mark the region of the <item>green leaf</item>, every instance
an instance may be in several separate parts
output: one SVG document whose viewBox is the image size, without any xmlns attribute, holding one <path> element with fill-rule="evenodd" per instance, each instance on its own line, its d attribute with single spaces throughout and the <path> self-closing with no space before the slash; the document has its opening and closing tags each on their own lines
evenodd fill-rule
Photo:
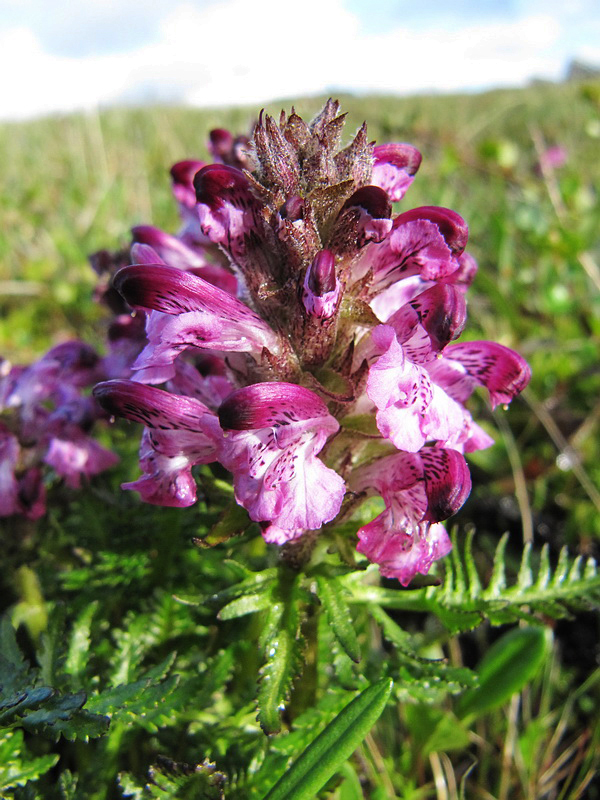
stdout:
<svg viewBox="0 0 600 800">
<path fill-rule="evenodd" d="M 362 742 L 384 709 L 392 689 L 392 680 L 384 679 L 366 689 L 349 703 L 331 723 L 321 732 L 268 793 L 263 800 L 313 800 L 317 793 L 340 768 Z"/>
<path fill-rule="evenodd" d="M 396 647 L 396 656 L 399 667 L 396 683 L 396 693 L 400 700 L 418 701 L 421 705 L 439 703 L 446 694 L 456 694 L 477 684 L 477 676 L 469 669 L 450 666 L 445 659 L 431 659 L 420 656 L 417 651 L 417 646 L 412 636 L 404 630 L 379 607 L 371 605 L 370 610 L 373 617 L 381 626 L 383 635 Z"/>
<path fill-rule="evenodd" d="M 333 632 L 335 636 L 348 656 L 356 663 L 360 662 L 361 654 L 350 611 L 344 596 L 345 590 L 340 584 L 337 578 L 318 575 L 317 580 L 317 590 Z"/>
<path fill-rule="evenodd" d="M 68 652 L 65 664 L 65 672 L 73 677 L 79 683 L 78 679 L 82 677 L 85 671 L 88 661 L 90 652 L 91 632 L 92 619 L 99 605 L 97 600 L 84 608 L 77 618 L 74 624 L 70 639 Z"/>
<path fill-rule="evenodd" d="M 363 572 L 351 573 L 340 579 L 349 592 L 349 602 L 374 604 L 387 608 L 434 613 L 452 634 L 474 628 L 487 618 L 492 625 L 500 625 L 524 619 L 539 620 L 541 615 L 553 618 L 565 617 L 575 610 L 600 607 L 600 577 L 594 559 L 588 558 L 582 571 L 582 558 L 571 561 L 565 547 L 561 552 L 556 570 L 552 573 L 546 546 L 540 552 L 537 570 L 531 568 L 532 553 L 530 547 L 524 548 L 520 568 L 512 585 L 507 579 L 504 554 L 507 542 L 506 536 L 500 539 L 495 553 L 491 576 L 487 585 L 483 584 L 476 569 L 472 551 L 472 534 L 464 545 L 464 564 L 455 535 L 452 558 L 443 560 L 435 565 L 435 570 L 441 577 L 441 585 L 409 590 L 383 588 L 370 582 L 378 572 L 373 565 Z"/>
<path fill-rule="evenodd" d="M 549 642 L 546 630 L 539 627 L 515 628 L 505 634 L 493 644 L 482 660 L 478 668 L 479 686 L 465 693 L 458 702 L 457 713 L 462 718 L 472 718 L 503 704 L 514 694 L 518 692 L 534 677 L 547 655 Z"/>
<path fill-rule="evenodd" d="M 301 617 L 300 610 L 301 598 L 300 576 L 285 566 L 279 569 L 279 577 L 260 640 L 260 644 L 265 656 L 265 662 L 260 672 L 260 680 L 258 698 L 258 720 L 265 734 L 277 733 L 281 728 L 280 713 L 288 697 L 293 680 L 301 672 L 303 641 L 300 632 Z"/>
<path fill-rule="evenodd" d="M 110 723 L 108 717 L 98 715 L 82 709 L 86 699 L 85 691 L 75 694 L 55 695 L 41 708 L 25 716 L 22 721 L 23 727 L 30 732 L 43 734 L 57 740 L 60 734 L 70 740 L 95 738 L 106 733 Z"/>
<path fill-rule="evenodd" d="M 217 615 L 220 620 L 227 620 L 236 618 L 264 610 L 270 607 L 273 601 L 272 598 L 271 585 L 267 585 L 260 593 L 244 595 L 232 601 L 223 607 Z"/>
<path fill-rule="evenodd" d="M 247 512 L 244 508 L 233 502 L 223 513 L 220 518 L 207 534 L 203 537 L 194 538 L 194 542 L 198 547 L 205 548 L 211 548 L 229 540 L 235 536 L 240 535 L 252 524 Z"/>
<path fill-rule="evenodd" d="M 59 754 L 49 754 L 33 758 L 24 751 L 24 739 L 22 730 L 8 731 L 0 738 L 0 791 L 11 789 L 22 786 L 29 781 L 34 781 L 54 767 L 59 759 Z"/>
</svg>

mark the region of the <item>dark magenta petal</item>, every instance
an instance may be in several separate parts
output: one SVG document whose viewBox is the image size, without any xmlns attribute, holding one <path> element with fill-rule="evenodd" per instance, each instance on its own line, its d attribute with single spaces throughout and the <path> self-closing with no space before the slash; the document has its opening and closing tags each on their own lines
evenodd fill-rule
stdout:
<svg viewBox="0 0 600 800">
<path fill-rule="evenodd" d="M 462 454 L 455 450 L 436 447 L 425 447 L 419 453 L 423 467 L 423 471 L 428 501 L 426 519 L 431 522 L 437 522 L 446 519 L 457 512 L 462 506 L 470 494 L 471 488 L 471 480 L 468 466 Z"/>
<path fill-rule="evenodd" d="M 410 304 L 417 313 L 420 322 L 430 336 L 433 346 L 438 349 L 443 349 L 449 342 L 458 337 L 464 328 L 466 321 L 466 304 L 463 293 L 455 286 L 440 283 L 423 292 L 413 299 Z"/>
<path fill-rule="evenodd" d="M 200 254 L 176 237 L 168 234 L 152 226 L 147 225 L 143 226 L 137 226 L 131 229 L 133 242 L 149 246 L 158 253 L 160 259 L 170 266 L 185 270 L 194 267 L 203 267 L 206 261 Z"/>
<path fill-rule="evenodd" d="M 193 189 L 193 180 L 197 172 L 205 166 L 205 162 L 197 160 L 183 160 L 173 165 L 170 172 L 174 183 L 182 185 L 190 189 Z"/>
<path fill-rule="evenodd" d="M 418 150 L 410 145 L 404 144 L 385 144 L 376 146 L 373 151 L 374 159 L 371 178 L 372 183 L 382 188 L 393 202 L 401 201 L 412 182 L 421 162 L 421 155 Z"/>
<path fill-rule="evenodd" d="M 196 198 L 193 180 L 195 175 L 201 168 L 205 166 L 205 162 L 194 160 L 185 160 L 174 164 L 170 171 L 173 181 L 173 194 L 182 207 L 190 209 L 194 207 L 196 203 Z"/>
<path fill-rule="evenodd" d="M 411 176 L 417 173 L 420 166 L 422 158 L 421 154 L 413 145 L 402 143 L 387 143 L 374 146 L 373 154 L 376 164 L 383 163 L 387 163 L 404 170 Z"/>
<path fill-rule="evenodd" d="M 229 430 L 250 430 L 283 425 L 328 415 L 327 405 L 315 393 L 303 387 L 283 382 L 265 382 L 244 387 L 235 391 L 224 401 L 219 410 L 219 418 L 222 428 Z"/>
<path fill-rule="evenodd" d="M 94 389 L 94 395 L 98 401 L 109 413 L 142 423 L 147 427 L 162 430 L 182 429 L 197 432 L 204 430 L 199 423 L 200 419 L 209 412 L 206 406 L 196 399 L 175 395 L 158 388 L 126 380 L 111 380 L 97 385 Z"/>
<path fill-rule="evenodd" d="M 357 206 L 362 208 L 368 212 L 371 217 L 378 219 L 391 218 L 392 207 L 387 193 L 380 186 L 368 185 L 362 187 L 352 194 L 343 206 L 342 211 L 347 208 Z"/>
<path fill-rule="evenodd" d="M 446 278 L 446 281 L 456 286 L 464 292 L 472 284 L 478 269 L 478 264 L 474 257 L 465 251 L 457 257 L 459 267 L 456 271 Z"/>
<path fill-rule="evenodd" d="M 209 148 L 213 157 L 217 158 L 224 161 L 229 154 L 233 146 L 234 138 L 230 131 L 221 128 L 217 128 L 210 131 L 209 136 Z"/>
<path fill-rule="evenodd" d="M 178 314 L 190 311 L 207 311 L 216 312 L 236 320 L 256 318 L 260 323 L 265 324 L 240 301 L 197 275 L 164 265 L 150 265 L 146 264 L 129 266 L 120 270 L 115 277 L 115 286 L 132 306 L 156 310 L 168 314 Z"/>
<path fill-rule="evenodd" d="M 205 204 L 213 210 L 220 207 L 226 202 L 241 207 L 258 206 L 258 202 L 251 193 L 248 180 L 242 171 L 234 167 L 222 164 L 212 164 L 205 167 L 196 174 L 194 180 L 197 202 Z"/>
<path fill-rule="evenodd" d="M 428 220 L 437 226 L 448 246 L 455 255 L 462 253 L 468 241 L 468 226 L 461 216 L 452 210 L 443 207 L 431 206 L 422 206 L 405 212 L 394 219 L 394 228 L 409 222 L 420 220 Z"/>
<path fill-rule="evenodd" d="M 335 291 L 336 283 L 335 260 L 333 253 L 329 250 L 321 250 L 315 257 L 308 271 L 307 286 L 313 294 L 320 297 L 329 292 Z"/>
<path fill-rule="evenodd" d="M 492 405 L 507 404 L 527 386 L 532 375 L 528 364 L 518 353 L 498 343 L 483 341 L 473 341 L 450 345 L 446 348 L 442 362 L 448 359 L 451 365 L 452 361 L 458 362 L 459 372 L 456 377 L 457 382 L 466 380 L 471 386 L 466 396 L 471 393 L 474 384 L 485 386 L 489 391 Z M 443 362 L 439 368 L 443 370 Z"/>
<path fill-rule="evenodd" d="M 115 276 L 115 285 L 132 306 L 154 310 L 179 319 L 181 323 L 172 321 L 168 326 L 169 335 L 175 335 L 180 345 L 191 346 L 195 344 L 216 349 L 233 350 L 262 350 L 263 346 L 273 353 L 279 353 L 281 348 L 280 338 L 263 320 L 238 299 L 202 278 L 188 272 L 162 265 L 134 265 L 123 269 Z M 164 331 L 154 330 L 153 334 L 147 329 L 149 338 L 164 335 L 162 344 L 168 345 L 167 330 L 167 321 L 163 320 L 160 325 L 164 327 Z M 192 329 L 197 323 L 202 329 L 198 341 L 205 344 L 197 344 Z M 182 340 L 181 335 L 185 329 L 187 338 Z M 191 317 L 188 312 L 202 312 Z M 240 346 L 231 346 L 237 342 Z"/>
</svg>

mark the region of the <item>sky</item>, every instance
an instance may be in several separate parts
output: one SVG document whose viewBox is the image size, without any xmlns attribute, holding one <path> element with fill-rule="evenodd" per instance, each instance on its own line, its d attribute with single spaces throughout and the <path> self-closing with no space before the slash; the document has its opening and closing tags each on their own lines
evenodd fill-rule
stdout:
<svg viewBox="0 0 600 800">
<path fill-rule="evenodd" d="M 572 58 L 600 66 L 600 0 L 455 0 L 451 3 L 429 0 L 223 0 L 0 0 L 0 119 L 7 120 L 129 103 L 169 102 L 198 106 L 257 105 L 292 97 L 339 92 L 402 94 L 480 90 L 494 87 L 526 85 L 532 78 L 560 80 Z"/>
</svg>

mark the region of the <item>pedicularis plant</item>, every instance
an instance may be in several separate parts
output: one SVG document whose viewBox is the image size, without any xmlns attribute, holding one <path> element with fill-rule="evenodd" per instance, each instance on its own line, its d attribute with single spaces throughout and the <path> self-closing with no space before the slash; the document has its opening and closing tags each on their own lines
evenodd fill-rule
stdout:
<svg viewBox="0 0 600 800">
<path fill-rule="evenodd" d="M 344 117 L 331 99 L 309 125 L 296 114 L 261 115 L 251 139 L 213 130 L 210 147 L 216 163 L 181 161 L 170 171 L 184 226 L 175 236 L 149 226 L 135 227 L 131 251 L 95 253 L 91 262 L 101 279 L 97 294 L 115 312 L 102 358 L 80 343 L 61 344 L 30 368 L 4 367 L 0 393 L 4 411 L 0 428 L 0 514 L 44 515 L 43 470 L 52 469 L 72 486 L 112 465 L 113 457 L 89 436 L 95 420 L 123 417 L 143 425 L 139 455 L 141 476 L 123 487 L 137 491 L 145 503 L 182 510 L 201 500 L 217 523 L 196 540 L 206 558 L 187 582 L 204 584 L 198 597 L 174 588 L 178 603 L 163 601 L 115 639 L 131 643 L 130 656 L 102 654 L 117 661 L 111 686 L 104 686 L 77 644 L 91 641 L 93 608 L 87 605 L 76 620 L 65 663 L 76 686 L 47 687 L 53 670 L 33 674 L 20 656 L 10 625 L 3 632 L 7 655 L 0 663 L 6 675 L 4 725 L 41 735 L 106 739 L 103 755 L 112 770 L 127 724 L 159 731 L 178 720 L 202 742 L 194 765 L 175 763 L 175 748 L 144 788 L 132 773 L 120 774 L 121 793 L 127 797 L 257 797 L 307 800 L 345 780 L 345 797 L 356 797 L 357 771 L 344 763 L 362 741 L 391 698 L 407 703 L 409 727 L 429 754 L 439 745 L 441 713 L 430 710 L 448 695 L 462 694 L 451 715 L 454 734 L 466 747 L 470 722 L 505 701 L 534 675 L 546 654 L 547 640 L 541 625 L 512 630 L 492 648 L 477 673 L 440 659 L 448 635 L 473 628 L 485 619 L 496 625 L 525 619 L 538 624 L 597 601 L 600 591 L 594 563 L 562 555 L 556 571 L 525 549 L 515 581 L 506 573 L 503 538 L 486 579 L 475 564 L 474 537 L 455 549 L 443 522 L 463 506 L 472 487 L 465 454 L 492 446 L 492 438 L 470 415 L 471 393 L 483 386 L 493 407 L 508 404 L 528 384 L 530 370 L 520 355 L 497 342 L 458 340 L 466 324 L 466 294 L 477 268 L 467 246 L 467 224 L 454 210 L 428 206 L 392 213 L 413 181 L 422 157 L 410 144 L 372 144 L 363 125 L 349 145 L 341 147 Z M 171 670 L 175 655 L 143 671 L 131 653 L 169 648 L 173 637 L 184 639 L 179 684 Z M 437 620 L 436 634 L 404 630 L 402 611 L 427 613 Z M 27 777 L 39 777 L 57 761 L 34 759 Z M 231 474 L 234 494 L 227 506 L 213 498 L 227 493 Z M 248 700 L 246 682 L 258 672 L 258 689 Z M 372 642 L 382 635 L 391 644 L 387 655 Z M 24 741 L 10 734 L 7 746 L 19 753 Z M 68 778 L 62 796 L 80 797 Z M 227 689 L 245 703 L 226 702 Z M 193 709 L 193 719 L 183 720 L 182 708 Z M 83 390 L 99 379 L 92 397 Z M 285 728 L 289 736 L 265 738 Z M 82 570 L 80 589 L 92 574 Z M 193 614 L 205 615 L 202 631 Z"/>
<path fill-rule="evenodd" d="M 459 510 L 470 492 L 470 476 L 463 453 L 490 446 L 492 439 L 474 421 L 465 405 L 478 384 L 487 388 L 493 405 L 510 402 L 529 380 L 529 367 L 518 354 L 494 342 L 451 343 L 462 333 L 466 319 L 465 292 L 477 268 L 465 251 L 468 227 L 457 213 L 441 207 L 421 207 L 392 217 L 392 203 L 402 200 L 421 161 L 419 152 L 409 144 L 372 145 L 364 125 L 349 146 L 340 150 L 344 118 L 331 100 L 309 126 L 296 114 L 260 118 L 250 144 L 228 147 L 225 133 L 215 136 L 224 163 L 175 165 L 173 172 L 188 224 L 175 240 L 157 231 L 142 230 L 132 254 L 137 263 L 117 271 L 113 284 L 131 307 L 146 316 L 146 345 L 133 364 L 133 380 L 100 383 L 94 394 L 108 411 L 145 424 L 140 458 L 144 475 L 132 485 L 147 502 L 184 507 L 197 500 L 192 466 L 218 462 L 232 473 L 236 500 L 260 526 L 266 542 L 288 546 L 286 558 L 308 560 L 316 538 L 336 532 L 368 496 L 381 496 L 386 509 L 358 531 L 358 551 L 380 566 L 381 573 L 406 585 L 452 549 L 442 521 Z"/>
</svg>

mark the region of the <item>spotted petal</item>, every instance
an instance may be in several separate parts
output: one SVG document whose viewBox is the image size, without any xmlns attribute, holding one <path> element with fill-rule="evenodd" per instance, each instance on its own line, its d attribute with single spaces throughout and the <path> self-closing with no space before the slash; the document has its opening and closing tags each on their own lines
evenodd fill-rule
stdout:
<svg viewBox="0 0 600 800">
<path fill-rule="evenodd" d="M 318 529 L 337 515 L 345 492 L 345 483 L 338 474 L 324 465 L 317 457 L 329 437 L 340 428 L 321 399 L 304 387 L 283 383 L 261 383 L 242 388 L 233 393 L 222 405 L 219 414 L 222 426 L 227 432 L 220 460 L 233 474 L 236 498 L 254 520 L 271 523 L 269 540 L 280 543 L 297 537 L 301 531 Z"/>
<path fill-rule="evenodd" d="M 358 533 L 359 539 L 358 550 L 379 566 L 384 576 L 398 579 L 403 585 L 407 585 L 416 573 L 427 574 L 433 562 L 447 554 L 451 546 L 445 530 L 438 522 L 456 512 L 467 498 L 471 485 L 468 468 L 462 455 L 453 450 L 428 446 L 415 454 L 401 453 L 383 458 L 355 472 L 350 482 L 351 489 L 369 494 L 380 494 L 386 505 L 385 510 L 371 522 L 361 528 Z"/>
<path fill-rule="evenodd" d="M 235 297 L 195 275 L 163 265 L 134 266 L 121 269 L 115 279 L 115 285 L 133 307 L 162 312 L 161 316 L 153 315 L 147 324 L 147 335 L 150 342 L 136 368 L 167 363 L 188 346 L 229 351 L 261 352 L 264 347 L 276 355 L 281 349 L 279 337 L 261 318 Z M 156 350 L 156 357 L 151 356 Z"/>
<path fill-rule="evenodd" d="M 466 401 L 478 384 L 488 389 L 493 408 L 500 404 L 507 404 L 527 386 L 531 376 L 531 371 L 526 361 L 514 351 L 498 343 L 482 341 L 473 341 L 449 345 L 444 351 L 443 358 L 432 365 L 430 371 L 435 381 L 440 384 L 449 395 L 461 403 Z"/>
</svg>

